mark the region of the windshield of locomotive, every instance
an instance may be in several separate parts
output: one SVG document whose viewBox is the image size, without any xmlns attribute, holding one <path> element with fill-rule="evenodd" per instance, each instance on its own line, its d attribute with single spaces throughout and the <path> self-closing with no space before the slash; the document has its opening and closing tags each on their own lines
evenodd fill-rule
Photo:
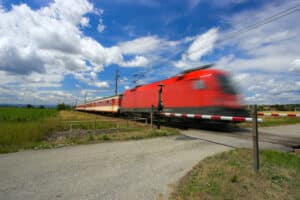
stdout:
<svg viewBox="0 0 300 200">
<path fill-rule="evenodd" d="M 237 94 L 237 91 L 232 82 L 229 78 L 228 76 L 224 75 L 218 75 L 217 78 L 222 89 L 224 93 L 229 94 Z"/>
</svg>

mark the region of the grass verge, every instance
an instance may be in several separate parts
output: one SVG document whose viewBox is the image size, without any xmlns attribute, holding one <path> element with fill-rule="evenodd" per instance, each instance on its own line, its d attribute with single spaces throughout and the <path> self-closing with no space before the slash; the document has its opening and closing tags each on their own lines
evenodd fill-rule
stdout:
<svg viewBox="0 0 300 200">
<path fill-rule="evenodd" d="M 296 124 L 300 123 L 300 117 L 278 117 L 262 116 L 258 116 L 258 118 L 262 118 L 263 120 L 263 122 L 260 122 L 259 125 L 260 127 L 277 126 L 283 125 Z M 279 111 L 273 112 L 269 111 L 265 111 L 262 113 L 283 113 L 288 114 L 286 113 L 295 114 L 300 114 L 299 112 L 289 112 Z M 239 126 L 244 127 L 251 127 L 251 123 L 240 123 Z"/>
<path fill-rule="evenodd" d="M 260 122 L 260 126 L 265 126 L 263 127 L 271 126 L 286 125 L 291 124 L 295 124 L 300 123 L 300 117 L 262 117 L 263 121 L 261 124 Z"/>
<path fill-rule="evenodd" d="M 287 199 L 296 200 L 300 199 L 300 157 L 293 154 L 266 150 L 260 152 L 261 167 L 258 174 L 254 173 L 252 167 L 252 152 L 247 149 L 240 149 L 222 153 L 204 160 L 197 164 L 186 176 L 181 179 L 171 195 L 169 199 L 186 200 L 217 199 L 272 199 L 276 200 Z"/>
<path fill-rule="evenodd" d="M 116 133 L 102 134 L 93 134 L 92 132 L 87 134 L 75 137 L 67 138 L 61 138 L 57 140 L 44 142 L 35 145 L 35 149 L 41 149 L 57 147 L 68 145 L 77 144 L 85 144 L 98 143 L 115 141 L 136 140 L 151 138 L 156 137 L 168 136 L 175 135 L 179 134 L 179 131 L 177 129 L 167 128 L 163 128 L 159 130 L 155 129 L 134 128 L 128 128 L 130 129 L 125 129 L 120 132 Z"/>
</svg>

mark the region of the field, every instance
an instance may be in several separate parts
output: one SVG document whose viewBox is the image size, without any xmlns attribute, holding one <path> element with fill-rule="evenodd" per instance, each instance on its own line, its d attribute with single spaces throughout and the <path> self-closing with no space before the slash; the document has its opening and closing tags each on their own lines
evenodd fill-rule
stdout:
<svg viewBox="0 0 300 200">
<path fill-rule="evenodd" d="M 258 123 L 260 127 L 277 126 L 282 125 L 295 124 L 300 123 L 300 117 L 277 117 L 263 116 L 259 116 L 257 117 L 263 119 L 263 122 Z M 263 111 L 263 113 L 281 113 L 300 114 L 300 112 L 284 111 Z M 252 126 L 251 123 L 240 123 L 239 126 L 244 127 L 250 127 Z"/>
<path fill-rule="evenodd" d="M 58 112 L 56 109 L 51 109 L 43 108 L 45 109 L 33 108 L 14 108 L 0 107 L 0 122 L 6 121 L 7 122 L 21 122 L 37 120 L 44 119 L 49 117 L 53 117 L 57 116 Z"/>
<path fill-rule="evenodd" d="M 300 117 L 272 117 L 265 116 L 261 117 L 263 119 L 263 123 L 262 121 L 261 126 L 271 126 L 278 125 L 293 124 L 300 123 Z M 300 114 L 300 112 L 291 112 L 277 111 L 273 113 L 282 113 L 287 114 L 285 113 L 296 114 Z M 267 111 L 263 113 L 272 113 L 271 111 L 267 112 Z"/>
<path fill-rule="evenodd" d="M 174 191 L 170 199 L 175 199 L 180 200 L 185 199 L 190 200 L 213 199 L 272 199 L 276 200 L 287 199 L 300 199 L 300 157 L 293 154 L 284 153 L 268 150 L 260 152 L 261 162 L 260 172 L 257 174 L 253 172 L 252 165 L 252 151 L 245 149 L 239 149 L 222 153 L 213 157 L 210 157 L 202 161 L 193 168 L 186 176 L 182 178 L 174 189 Z"/>
<path fill-rule="evenodd" d="M 54 109 L 24 108 L 0 108 L 0 153 L 14 152 L 22 149 L 26 149 L 30 148 L 39 149 L 57 147 L 74 144 L 92 143 L 99 142 L 117 140 L 139 139 L 153 137 L 170 135 L 179 133 L 176 129 L 164 128 L 160 130 L 153 129 L 135 122 L 93 114 L 83 113 L 75 111 L 58 111 Z"/>
<path fill-rule="evenodd" d="M 58 111 L 54 109 L 44 109 L 10 108 L 0 108 L 0 126 L 1 130 L 0 135 L 0 152 L 11 152 L 16 151 L 20 148 L 28 148 L 34 143 L 41 141 L 48 134 L 56 128 L 57 122 Z"/>
</svg>

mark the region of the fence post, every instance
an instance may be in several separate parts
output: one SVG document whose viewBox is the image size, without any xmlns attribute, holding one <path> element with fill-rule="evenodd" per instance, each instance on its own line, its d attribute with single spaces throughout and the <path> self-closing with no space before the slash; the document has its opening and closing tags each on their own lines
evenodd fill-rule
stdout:
<svg viewBox="0 0 300 200">
<path fill-rule="evenodd" d="M 154 107 L 155 106 L 151 105 L 151 109 L 150 118 L 151 128 L 153 128 L 153 113 Z"/>
<path fill-rule="evenodd" d="M 258 172 L 259 170 L 259 149 L 258 136 L 258 132 L 257 115 L 257 105 L 253 105 L 252 108 L 252 128 L 253 146 L 253 168 L 255 172 Z"/>
<path fill-rule="evenodd" d="M 94 121 L 94 134 L 96 134 L 96 118 Z"/>
<path fill-rule="evenodd" d="M 164 85 L 161 82 L 158 86 L 160 87 L 158 91 L 158 104 L 157 109 L 158 113 L 157 118 L 157 129 L 160 129 L 160 124 L 161 112 L 163 109 L 164 108 L 162 100 L 162 94 Z"/>
</svg>

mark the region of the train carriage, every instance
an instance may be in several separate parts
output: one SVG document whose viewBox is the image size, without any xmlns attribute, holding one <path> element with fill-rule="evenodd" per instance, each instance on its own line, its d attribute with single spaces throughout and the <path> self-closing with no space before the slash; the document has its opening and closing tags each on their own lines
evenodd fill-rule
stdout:
<svg viewBox="0 0 300 200">
<path fill-rule="evenodd" d="M 120 109 L 121 99 L 122 101 L 122 95 L 117 95 L 115 96 L 107 97 L 93 100 L 84 104 L 79 104 L 81 105 L 76 106 L 76 110 L 83 111 L 104 112 L 102 113 L 118 113 Z"/>
</svg>

